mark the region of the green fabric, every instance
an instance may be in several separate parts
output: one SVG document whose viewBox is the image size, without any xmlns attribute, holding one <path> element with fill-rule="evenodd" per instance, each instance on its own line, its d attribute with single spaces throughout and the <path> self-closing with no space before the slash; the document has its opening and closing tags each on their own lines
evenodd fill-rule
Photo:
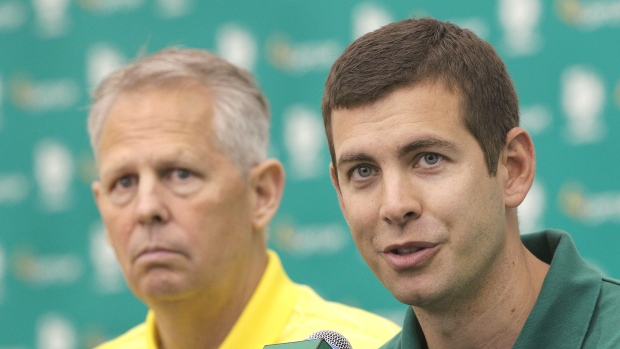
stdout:
<svg viewBox="0 0 620 349">
<path fill-rule="evenodd" d="M 600 272 L 587 265 L 579 255 L 572 239 L 567 233 L 555 230 L 549 230 L 539 233 L 522 235 L 522 241 L 529 250 L 540 259 L 551 264 L 540 294 L 513 348 L 556 348 L 560 349 L 575 348 L 620 348 L 620 281 L 604 277 Z M 421 328 L 411 307 L 409 307 L 406 314 L 402 331 L 381 348 L 386 349 L 408 349 L 425 348 L 426 344 Z"/>
</svg>

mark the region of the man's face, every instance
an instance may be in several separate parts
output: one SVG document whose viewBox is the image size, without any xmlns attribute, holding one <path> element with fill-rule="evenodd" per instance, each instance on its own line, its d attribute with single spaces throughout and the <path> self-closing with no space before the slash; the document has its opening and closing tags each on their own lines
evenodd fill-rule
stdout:
<svg viewBox="0 0 620 349">
<path fill-rule="evenodd" d="M 460 98 L 439 83 L 422 85 L 396 90 L 384 99 L 365 107 L 333 111 L 332 126 L 336 160 L 337 179 L 332 168 L 332 179 L 337 189 L 341 206 L 355 242 L 364 259 L 383 284 L 402 302 L 417 306 L 446 306 L 462 297 L 472 296 L 478 286 L 485 283 L 504 244 L 506 220 L 502 179 L 506 172 L 499 172 L 495 178 L 489 176 L 482 151 L 478 143 L 463 125 L 461 118 Z"/>
<path fill-rule="evenodd" d="M 249 185 L 233 162 L 215 146 L 212 126 L 213 110 L 211 101 L 203 89 L 194 87 L 174 89 L 150 89 L 124 93 L 113 105 L 103 129 L 98 152 L 99 181 L 93 184 L 94 194 L 111 242 L 129 286 L 139 298 L 172 300 L 184 297 L 214 295 L 209 291 L 228 292 L 246 272 L 251 246 L 256 243 L 251 221 Z"/>
</svg>

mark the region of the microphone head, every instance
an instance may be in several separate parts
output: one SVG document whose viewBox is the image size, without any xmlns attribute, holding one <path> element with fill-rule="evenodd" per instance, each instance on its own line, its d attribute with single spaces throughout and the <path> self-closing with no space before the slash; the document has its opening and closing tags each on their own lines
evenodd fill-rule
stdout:
<svg viewBox="0 0 620 349">
<path fill-rule="evenodd" d="M 335 349 L 353 349 L 350 343 L 344 336 L 337 332 L 330 330 L 323 330 L 312 333 L 307 339 L 323 339 Z"/>
</svg>

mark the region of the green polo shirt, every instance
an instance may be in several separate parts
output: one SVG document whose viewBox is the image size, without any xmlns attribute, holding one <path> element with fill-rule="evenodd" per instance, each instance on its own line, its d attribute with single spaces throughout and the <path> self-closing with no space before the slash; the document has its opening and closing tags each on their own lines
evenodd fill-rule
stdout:
<svg viewBox="0 0 620 349">
<path fill-rule="evenodd" d="M 578 253 L 571 237 L 565 232 L 554 230 L 549 230 L 539 233 L 522 235 L 523 244 L 537 257 L 550 265 L 539 296 L 513 348 L 556 348 L 560 349 L 575 348 L 620 348 L 620 281 L 608 278 L 585 263 Z M 427 348 L 422 330 L 411 306 L 406 313 L 402 332 L 384 345 L 383 349 L 418 349 Z"/>
</svg>

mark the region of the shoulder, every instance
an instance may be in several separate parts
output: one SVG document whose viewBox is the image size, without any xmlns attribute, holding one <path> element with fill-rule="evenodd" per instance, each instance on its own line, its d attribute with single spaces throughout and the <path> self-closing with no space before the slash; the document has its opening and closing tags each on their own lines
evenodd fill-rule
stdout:
<svg viewBox="0 0 620 349">
<path fill-rule="evenodd" d="M 398 349 L 402 347 L 402 332 L 400 332 L 382 346 L 381 347 L 380 349 Z"/>
<path fill-rule="evenodd" d="M 94 349 L 147 349 L 147 332 L 146 324 L 142 323 L 128 331 L 122 335 L 116 338 L 102 344 Z"/>
<path fill-rule="evenodd" d="M 591 320 L 585 340 L 584 347 L 601 348 L 616 348 L 620 347 L 620 331 L 618 331 L 618 324 L 620 324 L 620 281 L 605 277 L 604 276 L 600 294 L 593 312 Z"/>
<path fill-rule="evenodd" d="M 340 333 L 347 338 L 355 349 L 377 348 L 391 338 L 400 331 L 400 327 L 390 320 L 367 311 L 340 303 L 326 301 L 310 288 L 300 284 L 301 294 L 296 304 L 286 329 L 293 337 L 307 336 L 314 332 L 321 330 L 332 330 Z"/>
<path fill-rule="evenodd" d="M 620 324 L 620 280 L 611 279 L 607 277 L 603 277 L 601 291 L 596 305 L 595 314 L 604 315 L 612 317 Z"/>
</svg>

